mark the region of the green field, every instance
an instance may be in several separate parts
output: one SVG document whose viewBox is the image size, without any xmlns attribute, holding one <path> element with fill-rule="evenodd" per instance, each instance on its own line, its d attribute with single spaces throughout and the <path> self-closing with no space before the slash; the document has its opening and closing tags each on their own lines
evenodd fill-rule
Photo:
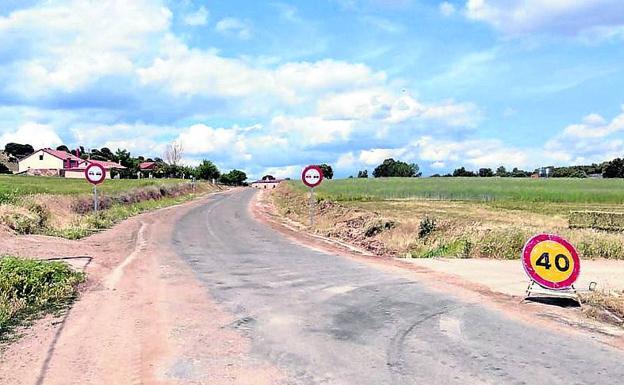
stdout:
<svg viewBox="0 0 624 385">
<path fill-rule="evenodd" d="M 492 202 L 533 202 L 558 203 L 623 204 L 624 200 L 624 179 L 570 179 L 564 178 L 540 179 L 518 178 L 455 178 L 394 178 L 326 180 L 316 190 L 320 197 L 338 201 L 373 201 L 416 198 L 421 199 Z M 303 184 L 292 181 L 303 190 Z"/>
<path fill-rule="evenodd" d="M 16 196 L 41 193 L 67 195 L 78 195 L 92 192 L 92 186 L 83 179 L 71 179 L 48 177 L 0 175 L 0 196 Z M 108 180 L 98 186 L 98 190 L 104 193 L 113 194 L 123 192 L 133 188 L 148 186 L 183 182 L 179 179 L 145 179 L 139 180 L 121 179 L 119 180 Z"/>
</svg>

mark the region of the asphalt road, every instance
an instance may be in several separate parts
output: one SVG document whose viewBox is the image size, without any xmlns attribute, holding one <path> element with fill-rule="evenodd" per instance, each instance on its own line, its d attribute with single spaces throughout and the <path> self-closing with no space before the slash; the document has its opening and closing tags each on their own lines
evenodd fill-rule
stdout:
<svg viewBox="0 0 624 385">
<path fill-rule="evenodd" d="M 316 251 L 295 244 L 265 225 L 253 219 L 248 211 L 248 204 L 255 191 L 246 190 L 239 193 L 217 196 L 201 208 L 190 213 L 178 223 L 174 241 L 180 253 L 192 267 L 211 295 L 236 317 L 237 321 L 228 326 L 239 330 L 251 339 L 253 357 L 275 364 L 287 374 L 289 384 L 463 384 L 624 384 L 624 354 L 587 338 L 554 333 L 512 320 L 479 304 L 468 303 L 428 290 L 421 284 L 352 260 Z"/>
</svg>

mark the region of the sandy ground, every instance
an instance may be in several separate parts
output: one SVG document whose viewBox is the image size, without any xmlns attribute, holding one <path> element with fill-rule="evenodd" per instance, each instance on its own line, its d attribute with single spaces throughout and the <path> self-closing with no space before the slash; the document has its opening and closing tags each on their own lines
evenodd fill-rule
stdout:
<svg viewBox="0 0 624 385">
<path fill-rule="evenodd" d="M 529 281 L 519 260 L 462 259 L 441 258 L 433 259 L 400 259 L 402 261 L 443 273 L 454 275 L 463 279 L 483 285 L 494 291 L 515 296 L 521 296 L 525 293 Z M 588 260 L 581 262 L 581 274 L 575 286 L 579 291 L 588 290 L 590 282 L 597 282 L 597 289 L 624 291 L 624 261 L 602 260 Z"/>
<path fill-rule="evenodd" d="M 175 222 L 203 201 L 199 200 L 132 218 L 109 230 L 77 242 L 37 236 L 16 236 L 6 232 L 0 234 L 0 253 L 42 258 L 68 257 L 77 267 L 85 269 L 89 276 L 84 292 L 69 312 L 60 317 L 49 316 L 36 322 L 17 342 L 3 347 L 0 358 L 0 384 L 274 384 L 280 382 L 282 375 L 276 368 L 251 360 L 248 355 L 249 342 L 229 325 L 235 320 L 218 307 L 173 249 L 171 238 Z"/>
</svg>

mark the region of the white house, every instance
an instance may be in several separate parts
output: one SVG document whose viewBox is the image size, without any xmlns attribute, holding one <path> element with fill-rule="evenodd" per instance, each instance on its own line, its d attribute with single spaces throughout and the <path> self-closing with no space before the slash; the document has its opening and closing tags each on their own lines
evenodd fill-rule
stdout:
<svg viewBox="0 0 624 385">
<path fill-rule="evenodd" d="M 23 158 L 18 161 L 18 173 L 24 173 L 32 175 L 57 176 L 61 176 L 61 170 L 68 169 L 79 168 L 82 166 L 83 170 L 86 166 L 86 161 L 64 151 L 54 150 L 49 148 L 45 148 L 37 151 L 30 155 Z"/>
<path fill-rule="evenodd" d="M 107 178 L 111 178 L 110 169 L 124 169 L 125 167 L 113 162 L 93 160 L 84 160 L 70 153 L 63 151 L 45 148 L 39 150 L 28 156 L 20 160 L 18 164 L 18 173 L 41 176 L 57 176 L 69 178 L 84 178 L 84 172 L 87 166 L 92 163 L 100 164 L 106 170 Z"/>
</svg>

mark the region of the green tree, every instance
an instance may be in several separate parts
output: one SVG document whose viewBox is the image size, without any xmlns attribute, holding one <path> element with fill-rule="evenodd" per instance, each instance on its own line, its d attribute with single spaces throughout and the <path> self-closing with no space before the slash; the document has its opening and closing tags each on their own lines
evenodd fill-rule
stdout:
<svg viewBox="0 0 624 385">
<path fill-rule="evenodd" d="M 212 162 L 208 160 L 202 160 L 202 162 L 196 167 L 195 172 L 195 176 L 199 179 L 210 180 L 214 179 L 218 180 L 221 174 L 216 165 Z"/>
<path fill-rule="evenodd" d="M 331 166 L 327 164 L 323 163 L 324 164 L 319 165 L 323 173 L 323 177 L 327 179 L 332 179 L 333 177 L 333 170 Z"/>
<path fill-rule="evenodd" d="M 8 155 L 20 159 L 33 153 L 34 153 L 33 147 L 29 144 L 7 143 L 5 146 L 4 152 Z"/>
<path fill-rule="evenodd" d="M 61 145 L 55 148 L 57 149 L 55 150 L 67 152 L 69 153 L 70 152 L 69 148 L 65 145 Z"/>
<path fill-rule="evenodd" d="M 620 158 L 617 158 L 607 163 L 603 170 L 603 178 L 624 178 L 624 160 Z"/>
<path fill-rule="evenodd" d="M 531 176 L 531 174 L 530 172 L 519 169 L 516 167 L 512 168 L 511 177 L 519 178 L 523 177 L 527 177 Z"/>
<path fill-rule="evenodd" d="M 454 171 L 452 175 L 454 177 L 475 177 L 478 175 L 477 174 L 471 171 L 466 170 L 465 167 L 461 167 L 459 168 L 454 170 Z"/>
<path fill-rule="evenodd" d="M 228 185 L 236 186 L 240 186 L 244 185 L 247 178 L 247 174 L 242 171 L 234 169 L 228 173 L 221 175 L 220 179 L 219 179 L 221 183 Z"/>
<path fill-rule="evenodd" d="M 273 175 L 266 175 L 262 177 L 262 181 L 272 181 L 276 179 Z"/>
<path fill-rule="evenodd" d="M 385 160 L 373 170 L 373 175 L 375 178 L 382 177 L 420 177 L 419 166 L 413 163 L 411 165 L 401 161 L 396 161 L 392 158 L 390 158 Z"/>
<path fill-rule="evenodd" d="M 496 171 L 495 175 L 501 177 L 508 177 L 509 175 L 509 174 L 504 166 L 501 165 L 501 166 L 496 169 Z"/>
<path fill-rule="evenodd" d="M 479 177 L 490 177 L 494 176 L 494 174 L 491 168 L 480 168 L 479 171 Z"/>
</svg>

